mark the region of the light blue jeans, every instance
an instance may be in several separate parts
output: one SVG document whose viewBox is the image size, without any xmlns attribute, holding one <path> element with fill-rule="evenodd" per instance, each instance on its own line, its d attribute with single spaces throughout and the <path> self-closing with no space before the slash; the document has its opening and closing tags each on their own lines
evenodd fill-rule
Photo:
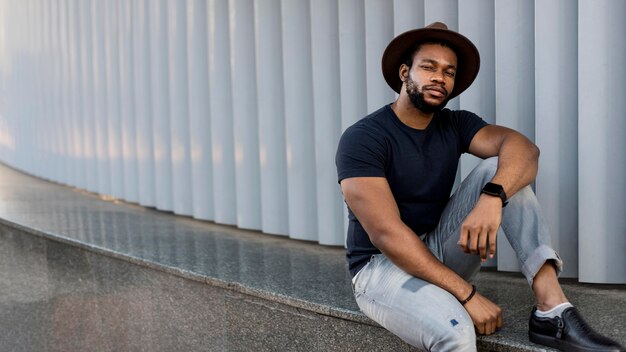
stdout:
<svg viewBox="0 0 626 352">
<path fill-rule="evenodd" d="M 427 351 L 476 351 L 475 331 L 470 316 L 453 295 L 437 286 L 408 274 L 394 264 L 380 253 L 372 257 L 366 266 L 361 269 L 353 279 L 354 294 L 358 305 L 364 314 L 411 345 Z M 478 255 L 464 253 L 459 246 L 460 225 L 479 198 L 483 186 L 494 177 L 498 158 L 491 158 L 483 161 L 470 173 L 450 200 L 443 213 L 439 224 L 434 230 L 420 237 L 438 259 L 466 280 L 470 282 L 480 269 L 480 259 Z M 513 196 L 503 211 L 501 227 L 517 255 L 522 272 L 532 287 L 532 279 L 547 260 L 553 260 L 558 272 L 562 270 L 562 261 L 550 246 L 551 239 L 535 195 L 530 187 L 525 187 Z"/>
</svg>

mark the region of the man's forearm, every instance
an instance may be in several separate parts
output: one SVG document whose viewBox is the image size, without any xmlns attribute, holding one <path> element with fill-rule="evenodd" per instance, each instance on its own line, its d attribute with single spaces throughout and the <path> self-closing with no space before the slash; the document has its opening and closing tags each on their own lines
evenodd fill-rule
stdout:
<svg viewBox="0 0 626 352">
<path fill-rule="evenodd" d="M 466 299 L 472 290 L 472 286 L 452 270 L 439 261 L 430 251 L 420 238 L 404 224 L 400 224 L 398 229 L 393 234 L 379 234 L 375 236 L 369 236 L 373 243 L 383 254 L 397 266 L 413 276 L 429 282 L 449 292 L 460 300 Z"/>
<path fill-rule="evenodd" d="M 498 155 L 498 165 L 497 170 L 492 182 L 502 185 L 508 197 L 512 197 L 517 191 L 533 182 L 537 176 L 538 167 L 539 149 L 523 135 L 516 133 L 506 136 L 501 145 Z"/>
</svg>

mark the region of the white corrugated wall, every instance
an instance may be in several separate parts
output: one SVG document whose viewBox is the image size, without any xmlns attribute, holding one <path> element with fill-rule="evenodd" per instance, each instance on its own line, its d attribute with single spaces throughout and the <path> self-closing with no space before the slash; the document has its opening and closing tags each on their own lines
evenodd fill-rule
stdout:
<svg viewBox="0 0 626 352">
<path fill-rule="evenodd" d="M 0 0 L 0 161 L 40 177 L 105 195 L 205 220 L 332 245 L 344 244 L 345 211 L 335 176 L 334 151 L 342 130 L 369 112 L 395 99 L 380 73 L 380 55 L 393 35 L 440 20 L 474 40 L 482 55 L 482 69 L 474 85 L 448 106 L 474 111 L 490 122 L 515 128 L 534 140 L 542 151 L 536 189 L 557 247 L 566 263 L 565 275 L 585 282 L 626 283 L 626 100 L 622 96 L 626 89 L 626 2 L 622 0 L 211 0 Z M 509 245 L 500 240 L 498 266 L 501 270 L 517 270 Z M 466 176 L 477 161 L 473 157 L 463 156 L 459 176 Z"/>
</svg>

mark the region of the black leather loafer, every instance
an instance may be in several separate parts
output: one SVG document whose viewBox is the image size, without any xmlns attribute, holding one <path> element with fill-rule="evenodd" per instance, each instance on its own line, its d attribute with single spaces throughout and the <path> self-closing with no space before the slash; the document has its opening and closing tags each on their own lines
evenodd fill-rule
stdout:
<svg viewBox="0 0 626 352">
<path fill-rule="evenodd" d="M 529 337 L 532 342 L 546 346 L 556 348 L 562 351 L 586 351 L 607 351 L 624 352 L 626 349 L 616 342 L 596 332 L 586 323 L 577 310 L 573 307 L 569 307 L 562 312 L 561 317 L 549 318 L 542 318 L 535 315 L 536 307 L 532 311 L 529 323 Z"/>
</svg>

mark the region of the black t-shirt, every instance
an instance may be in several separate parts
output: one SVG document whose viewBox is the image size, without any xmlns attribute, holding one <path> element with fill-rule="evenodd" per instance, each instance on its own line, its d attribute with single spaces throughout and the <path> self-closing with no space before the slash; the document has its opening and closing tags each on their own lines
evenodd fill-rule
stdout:
<svg viewBox="0 0 626 352">
<path fill-rule="evenodd" d="M 467 152 L 471 141 L 478 130 L 488 124 L 479 117 L 468 111 L 454 111 L 444 109 L 436 114 L 426 129 L 422 130 L 414 129 L 402 123 L 393 111 L 390 105 L 387 105 L 357 122 L 346 130 L 341 137 L 336 156 L 336 163 L 339 181 L 352 177 L 386 177 L 400 212 L 402 221 L 418 235 L 433 230 L 438 223 L 443 210 L 448 201 L 455 179 L 459 159 L 462 153 Z M 381 253 L 371 242 L 367 234 L 349 208 L 349 224 L 347 238 L 347 255 L 350 271 L 353 276 L 364 266 L 372 255 Z"/>
</svg>

